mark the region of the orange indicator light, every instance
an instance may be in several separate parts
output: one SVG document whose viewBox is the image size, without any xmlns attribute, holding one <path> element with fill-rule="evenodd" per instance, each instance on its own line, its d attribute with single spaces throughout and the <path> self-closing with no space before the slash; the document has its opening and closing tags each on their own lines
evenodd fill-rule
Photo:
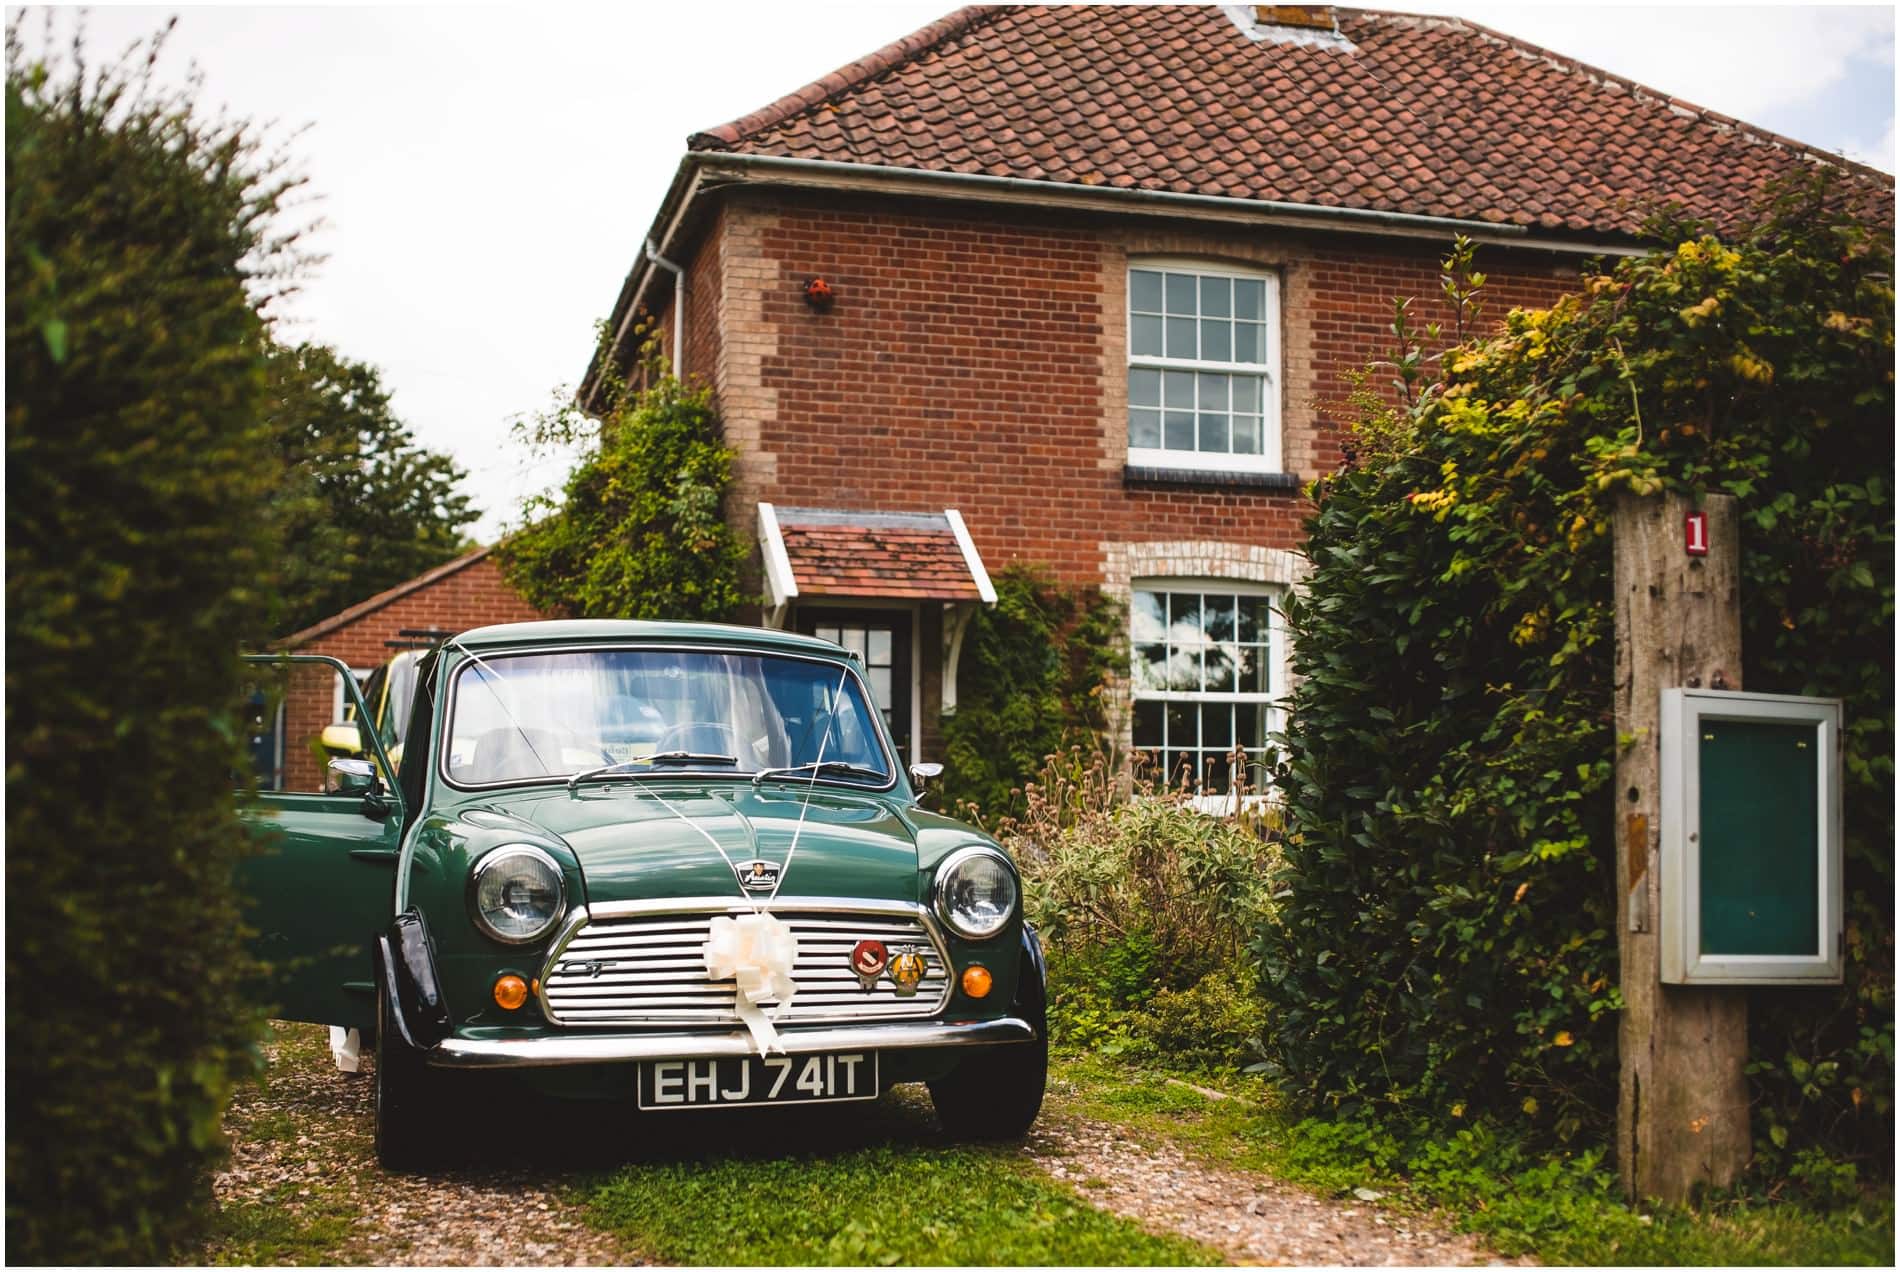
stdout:
<svg viewBox="0 0 1900 1272">
<path fill-rule="evenodd" d="M 962 973 L 961 982 L 964 993 L 970 997 L 979 999 L 987 996 L 992 986 L 992 975 L 986 968 L 980 965 L 971 965 Z"/>
<path fill-rule="evenodd" d="M 493 991 L 494 1000 L 501 1007 L 507 1010 L 517 1009 L 525 1002 L 528 994 L 527 984 L 521 977 L 507 973 L 496 980 Z"/>
</svg>

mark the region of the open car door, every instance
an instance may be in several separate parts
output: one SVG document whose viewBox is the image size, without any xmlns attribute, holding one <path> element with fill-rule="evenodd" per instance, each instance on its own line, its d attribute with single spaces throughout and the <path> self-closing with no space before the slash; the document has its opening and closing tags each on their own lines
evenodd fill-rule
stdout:
<svg viewBox="0 0 1900 1272">
<path fill-rule="evenodd" d="M 257 853 L 240 863 L 239 876 L 254 953 L 265 968 L 260 995 L 278 1018 L 359 1028 L 368 1037 L 374 1026 L 373 941 L 392 918 L 395 871 L 405 818 L 399 790 L 382 776 L 395 772 L 374 729 L 361 728 L 361 756 L 340 755 L 325 744 L 324 731 L 349 714 L 358 722 L 369 719 L 353 673 L 338 659 L 314 655 L 253 655 L 249 723 L 255 792 L 239 792 L 240 816 L 260 840 Z"/>
</svg>

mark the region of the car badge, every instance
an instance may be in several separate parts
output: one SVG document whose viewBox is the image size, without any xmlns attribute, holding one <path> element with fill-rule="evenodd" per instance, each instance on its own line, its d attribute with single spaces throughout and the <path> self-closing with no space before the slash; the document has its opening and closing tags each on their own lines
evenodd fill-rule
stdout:
<svg viewBox="0 0 1900 1272">
<path fill-rule="evenodd" d="M 883 942 L 873 939 L 858 941 L 850 955 L 851 970 L 857 977 L 863 990 L 867 992 L 873 989 L 889 963 L 889 954 Z"/>
<path fill-rule="evenodd" d="M 781 873 L 780 865 L 760 858 L 739 863 L 734 867 L 742 888 L 749 892 L 771 892 L 777 886 Z"/>
<path fill-rule="evenodd" d="M 889 969 L 889 975 L 898 995 L 908 997 L 916 993 L 927 966 L 925 957 L 915 946 L 905 946 L 892 958 Z"/>
</svg>

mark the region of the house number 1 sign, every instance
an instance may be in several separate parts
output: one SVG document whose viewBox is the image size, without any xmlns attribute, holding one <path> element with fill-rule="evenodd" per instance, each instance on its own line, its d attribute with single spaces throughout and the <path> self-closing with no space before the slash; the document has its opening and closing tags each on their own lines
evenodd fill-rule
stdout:
<svg viewBox="0 0 1900 1272">
<path fill-rule="evenodd" d="M 1690 511 L 1685 514 L 1684 529 L 1686 555 L 1701 557 L 1708 555 L 1708 525 L 1706 511 Z"/>
</svg>

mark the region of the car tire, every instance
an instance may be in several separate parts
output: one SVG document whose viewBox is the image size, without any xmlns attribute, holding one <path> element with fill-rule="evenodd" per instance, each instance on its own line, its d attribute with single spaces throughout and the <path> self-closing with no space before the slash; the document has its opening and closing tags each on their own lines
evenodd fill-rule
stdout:
<svg viewBox="0 0 1900 1272">
<path fill-rule="evenodd" d="M 420 1053 L 404 1041 L 397 1028 L 387 992 L 379 986 L 377 998 L 377 1035 L 374 1064 L 374 1142 L 379 1163 L 389 1171 L 408 1172 L 424 1169 L 440 1161 L 448 1128 L 441 1114 L 440 1075 L 431 1074 Z"/>
<path fill-rule="evenodd" d="M 982 1141 L 1019 1139 L 1026 1134 L 1039 1113 L 1046 1085 L 1048 1060 L 1046 991 L 1040 947 L 1030 932 L 1024 931 L 1024 954 L 1011 1013 L 1029 1022 L 1037 1034 L 1033 1041 L 971 1049 L 949 1074 L 927 1084 L 942 1127 L 953 1139 Z"/>
<path fill-rule="evenodd" d="M 976 1049 L 959 1061 L 951 1073 L 927 1084 L 942 1128 L 952 1139 L 984 1141 L 1019 1139 L 1026 1134 L 1038 1115 L 1043 1098 L 1047 1074 L 1048 1044 L 1045 1032 L 1032 1042 L 1006 1044 Z"/>
</svg>

